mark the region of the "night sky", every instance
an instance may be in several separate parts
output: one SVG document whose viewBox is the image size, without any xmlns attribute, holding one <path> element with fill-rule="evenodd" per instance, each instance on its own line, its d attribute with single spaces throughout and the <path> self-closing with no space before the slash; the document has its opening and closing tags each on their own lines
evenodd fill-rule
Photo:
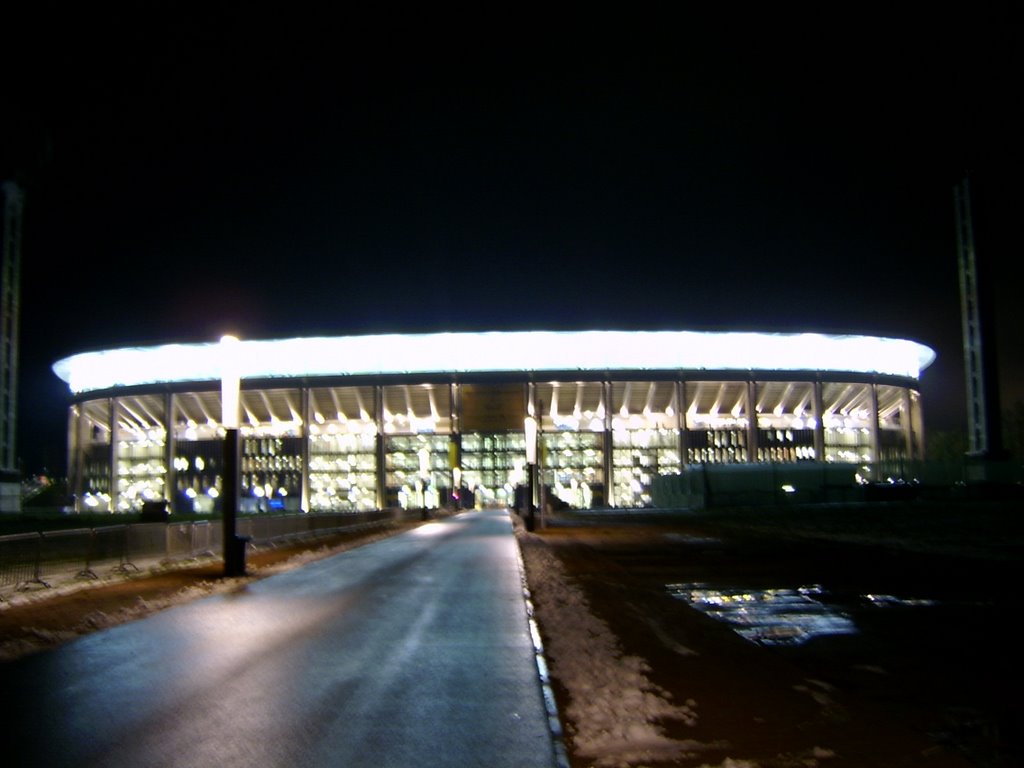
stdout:
<svg viewBox="0 0 1024 768">
<path fill-rule="evenodd" d="M 455 329 L 664 329 L 853 332 L 910 338 L 932 346 L 940 356 L 922 379 L 928 429 L 959 428 L 966 420 L 952 188 L 968 172 L 972 178 L 979 255 L 993 291 L 1004 406 L 1021 398 L 1024 367 L 1017 340 L 1021 245 L 1021 27 L 1007 15 L 831 18 L 701 18 L 643 10 L 632 16 L 532 16 L 527 9 L 411 17 L 395 6 L 377 17 L 255 10 L 244 4 L 160 2 L 113 9 L 38 5 L 5 13 L 2 177 L 18 179 L 27 190 L 22 280 L 20 449 L 25 471 L 63 470 L 68 392 L 49 367 L 60 357 L 90 349 L 171 341 L 213 341 L 229 330 L 245 338 Z"/>
</svg>

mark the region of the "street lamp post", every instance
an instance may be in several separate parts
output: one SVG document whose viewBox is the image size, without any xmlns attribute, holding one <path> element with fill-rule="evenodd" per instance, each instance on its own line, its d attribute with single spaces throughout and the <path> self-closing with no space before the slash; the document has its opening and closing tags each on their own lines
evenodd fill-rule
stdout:
<svg viewBox="0 0 1024 768">
<path fill-rule="evenodd" d="M 537 454 L 537 433 L 538 427 L 536 418 L 530 415 L 525 418 L 524 426 L 525 430 L 528 487 L 527 491 L 526 530 L 532 532 L 535 528 L 535 508 L 534 504 L 535 482 L 535 474 Z"/>
<path fill-rule="evenodd" d="M 223 488 L 222 499 L 224 576 L 229 577 L 245 575 L 245 540 L 236 536 L 236 519 L 239 502 L 239 459 L 240 455 L 239 432 L 240 378 L 237 353 L 238 339 L 227 335 L 220 339 L 222 371 L 221 387 L 222 401 L 222 424 L 225 430 L 223 453 Z"/>
</svg>

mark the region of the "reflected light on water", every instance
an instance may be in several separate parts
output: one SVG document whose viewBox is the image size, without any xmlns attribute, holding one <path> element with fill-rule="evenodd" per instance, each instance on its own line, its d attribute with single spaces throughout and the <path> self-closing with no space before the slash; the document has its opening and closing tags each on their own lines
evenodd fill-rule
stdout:
<svg viewBox="0 0 1024 768">
<path fill-rule="evenodd" d="M 862 597 L 871 605 L 881 607 L 910 607 L 933 606 L 938 604 L 936 600 L 924 599 L 900 598 L 892 595 L 876 594 L 867 594 Z"/>
<path fill-rule="evenodd" d="M 825 603 L 825 590 L 818 586 L 806 586 L 795 589 L 786 588 L 755 590 L 716 588 L 697 583 L 691 584 L 680 583 L 665 585 L 670 594 L 709 616 L 730 625 L 736 633 L 748 640 L 766 646 L 795 646 L 819 636 L 853 634 L 858 631 L 852 619 L 846 614 Z M 938 605 L 938 601 L 915 598 L 903 598 L 892 595 L 868 593 L 860 596 L 861 605 L 874 608 L 918 608 Z"/>
<path fill-rule="evenodd" d="M 799 645 L 817 636 L 856 633 L 856 627 L 850 618 L 811 597 L 822 592 L 818 587 L 802 587 L 796 590 L 786 588 L 759 590 L 740 590 L 714 589 L 702 584 L 671 584 L 666 586 L 672 596 L 683 600 L 696 609 L 731 626 L 744 639 L 766 646 Z"/>
</svg>

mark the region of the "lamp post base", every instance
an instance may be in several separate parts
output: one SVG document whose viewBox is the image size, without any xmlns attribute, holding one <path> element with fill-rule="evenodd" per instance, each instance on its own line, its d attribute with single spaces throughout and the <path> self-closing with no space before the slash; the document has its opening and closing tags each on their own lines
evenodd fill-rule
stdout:
<svg viewBox="0 0 1024 768">
<path fill-rule="evenodd" d="M 534 464 L 528 464 L 528 485 L 526 503 L 526 511 L 525 524 L 527 532 L 533 532 L 535 528 L 535 518 L 534 495 L 535 488 L 534 475 Z"/>
<path fill-rule="evenodd" d="M 231 577 L 245 575 L 245 547 L 248 542 L 247 538 L 236 536 L 236 516 L 239 503 L 239 431 L 235 428 L 230 428 L 225 431 L 223 458 L 223 489 L 222 496 L 223 512 L 223 548 L 224 576 Z"/>
<path fill-rule="evenodd" d="M 246 575 L 246 564 L 245 560 L 246 548 L 249 541 L 249 537 L 242 537 L 235 535 L 225 543 L 224 552 L 224 575 L 227 577 L 237 577 Z"/>
</svg>

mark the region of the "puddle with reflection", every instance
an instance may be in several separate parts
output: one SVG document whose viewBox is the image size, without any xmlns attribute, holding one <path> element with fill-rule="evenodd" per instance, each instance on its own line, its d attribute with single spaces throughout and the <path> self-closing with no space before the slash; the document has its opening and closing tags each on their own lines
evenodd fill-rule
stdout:
<svg viewBox="0 0 1024 768">
<path fill-rule="evenodd" d="M 701 584 L 668 584 L 667 588 L 672 596 L 685 601 L 693 607 L 714 618 L 730 625 L 739 635 L 752 642 L 766 646 L 797 646 L 817 636 L 857 633 L 857 627 L 849 615 L 827 604 L 825 591 L 817 586 L 807 586 L 796 589 L 783 588 L 760 590 L 720 589 Z M 934 600 L 908 600 L 889 595 L 868 594 L 860 597 L 866 605 L 882 607 L 912 607 L 934 605 Z"/>
<path fill-rule="evenodd" d="M 759 590 L 729 590 L 713 588 L 700 584 L 671 584 L 666 586 L 673 596 L 712 617 L 729 624 L 741 637 L 761 645 L 798 645 L 816 636 L 855 633 L 856 627 L 850 618 L 815 598 L 823 592 L 817 587 L 786 588 Z"/>
<path fill-rule="evenodd" d="M 937 601 L 926 599 L 908 599 L 900 598 L 890 595 L 868 594 L 861 597 L 873 606 L 882 607 L 910 607 L 933 606 L 938 604 Z"/>
</svg>

